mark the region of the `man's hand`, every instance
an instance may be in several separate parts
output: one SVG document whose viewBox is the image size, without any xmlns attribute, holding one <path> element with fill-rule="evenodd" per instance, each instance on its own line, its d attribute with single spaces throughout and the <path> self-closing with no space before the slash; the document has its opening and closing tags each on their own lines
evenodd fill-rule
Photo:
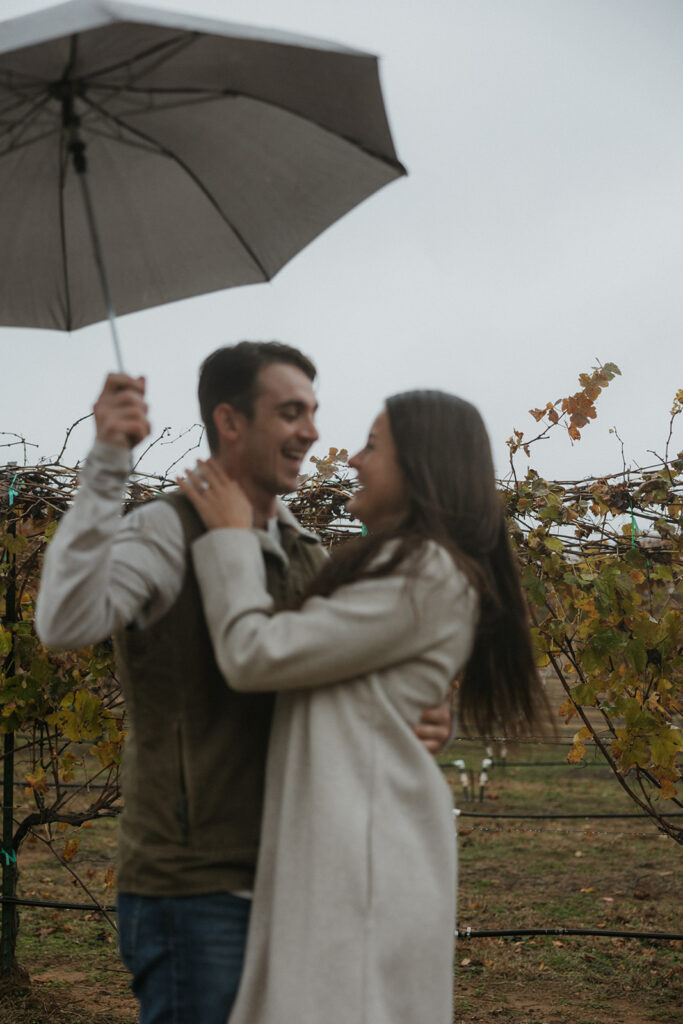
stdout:
<svg viewBox="0 0 683 1024">
<path fill-rule="evenodd" d="M 108 375 L 103 389 L 94 406 L 97 439 L 103 442 L 130 450 L 150 433 L 150 424 L 147 418 L 148 407 L 144 400 L 145 388 L 145 377 L 134 378 L 118 373 Z"/>
<path fill-rule="evenodd" d="M 436 707 L 424 710 L 419 723 L 412 729 L 430 754 L 435 755 L 446 745 L 451 735 L 452 723 L 452 693 L 450 689 L 442 704 Z"/>
</svg>

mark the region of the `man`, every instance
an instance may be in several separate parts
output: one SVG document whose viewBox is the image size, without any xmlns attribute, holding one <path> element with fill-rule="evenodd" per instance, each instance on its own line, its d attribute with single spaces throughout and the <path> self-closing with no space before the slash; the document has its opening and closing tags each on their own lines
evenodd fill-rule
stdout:
<svg viewBox="0 0 683 1024">
<path fill-rule="evenodd" d="M 204 529 L 187 501 L 178 493 L 147 504 L 120 519 L 121 500 L 130 468 L 130 449 L 149 433 L 143 379 L 111 374 L 95 406 L 96 438 L 72 509 L 64 516 L 46 557 L 36 617 L 39 637 L 50 646 L 81 647 L 114 633 L 129 726 L 122 776 L 124 807 L 120 825 L 118 864 L 118 914 L 122 958 L 133 974 L 133 989 L 140 1001 L 142 1024 L 168 1021 L 226 1024 L 241 972 L 259 833 L 265 757 L 273 698 L 235 693 L 224 683 L 212 654 L 189 548 Z M 262 550 L 269 590 L 280 606 L 300 594 L 326 557 L 316 537 L 302 529 L 277 495 L 294 490 L 304 457 L 317 438 L 313 364 L 299 350 L 276 343 L 244 343 L 215 351 L 201 366 L 198 397 L 211 451 L 224 470 L 239 482 L 253 506 L 255 532 Z M 437 712 L 426 716 L 422 738 L 432 749 L 444 740 L 448 732 Z"/>
</svg>

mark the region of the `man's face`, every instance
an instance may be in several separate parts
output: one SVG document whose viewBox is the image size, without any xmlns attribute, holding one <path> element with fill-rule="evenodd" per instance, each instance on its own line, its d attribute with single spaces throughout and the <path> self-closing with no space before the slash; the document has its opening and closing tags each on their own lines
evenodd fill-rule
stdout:
<svg viewBox="0 0 683 1024">
<path fill-rule="evenodd" d="M 311 446 L 319 436 L 315 426 L 317 403 L 311 380 L 298 367 L 285 363 L 273 363 L 260 370 L 257 380 L 257 390 L 251 419 L 244 419 L 242 436 L 239 447 L 239 462 L 242 474 L 264 493 L 271 495 L 288 493 L 295 490 L 302 463 Z"/>
</svg>

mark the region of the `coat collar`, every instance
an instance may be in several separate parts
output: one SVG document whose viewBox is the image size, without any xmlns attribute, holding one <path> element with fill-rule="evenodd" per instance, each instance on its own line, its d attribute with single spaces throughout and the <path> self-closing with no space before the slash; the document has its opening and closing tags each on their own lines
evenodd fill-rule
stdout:
<svg viewBox="0 0 683 1024">
<path fill-rule="evenodd" d="M 296 518 L 279 496 L 276 500 L 276 515 L 282 536 L 282 544 L 278 543 L 266 530 L 254 528 L 254 532 L 262 550 L 271 554 L 280 560 L 287 569 L 289 565 L 289 554 L 295 544 L 299 541 L 319 544 L 319 539 L 313 532 L 303 528 Z"/>
</svg>

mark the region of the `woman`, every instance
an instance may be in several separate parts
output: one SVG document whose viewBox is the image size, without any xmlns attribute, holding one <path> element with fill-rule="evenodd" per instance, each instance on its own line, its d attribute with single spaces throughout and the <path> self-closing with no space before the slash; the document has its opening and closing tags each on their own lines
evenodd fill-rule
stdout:
<svg viewBox="0 0 683 1024">
<path fill-rule="evenodd" d="M 501 729 L 508 737 L 536 727 L 541 696 L 517 573 L 507 540 L 485 427 L 475 407 L 460 399 L 434 390 L 393 396 L 373 424 L 366 447 L 350 461 L 360 484 L 347 508 L 367 526 L 368 536 L 338 548 L 298 609 L 275 614 L 263 583 L 259 546 L 248 532 L 252 513 L 244 495 L 213 463 L 205 463 L 181 485 L 210 530 L 192 548 L 216 658 L 227 680 L 238 690 L 278 690 L 269 750 L 262 836 L 244 976 L 230 1024 L 446 1024 L 452 1021 L 452 967 L 455 914 L 455 850 L 451 795 L 438 768 L 410 731 L 424 707 L 439 703 L 458 674 L 460 723 L 488 736 Z"/>
</svg>

